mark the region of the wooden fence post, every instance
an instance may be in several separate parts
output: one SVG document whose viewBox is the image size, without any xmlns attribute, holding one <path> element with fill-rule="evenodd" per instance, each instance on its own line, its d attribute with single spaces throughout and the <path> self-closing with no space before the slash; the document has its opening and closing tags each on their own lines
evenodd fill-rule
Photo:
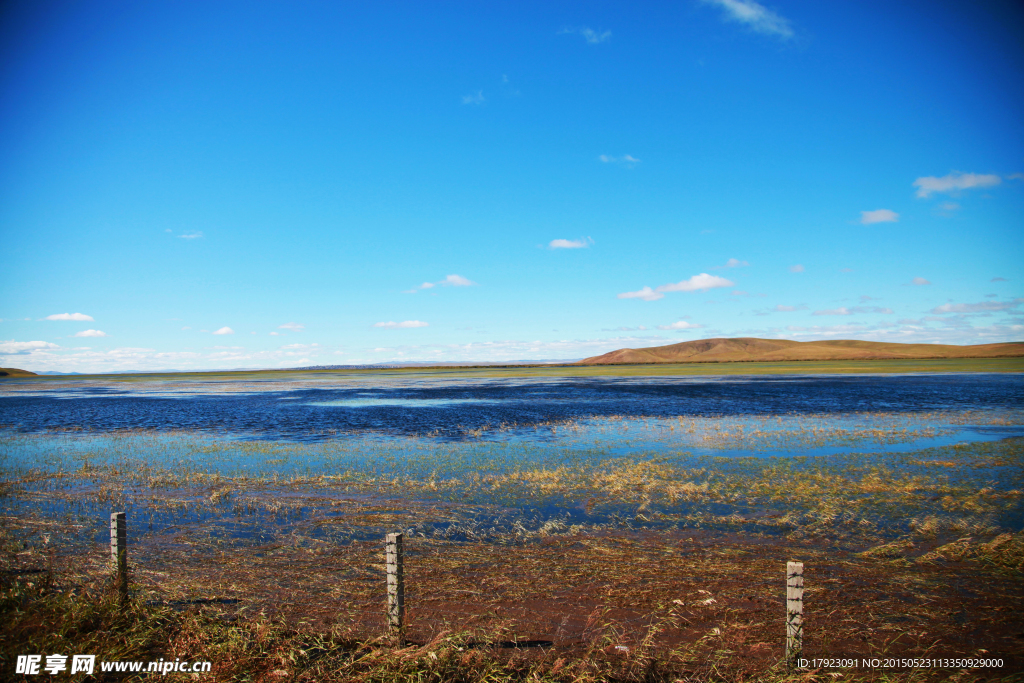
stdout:
<svg viewBox="0 0 1024 683">
<path fill-rule="evenodd" d="M 114 570 L 115 585 L 119 595 L 120 603 L 123 608 L 127 602 L 128 594 L 127 540 L 126 527 L 126 514 L 122 512 L 111 513 L 110 523 L 111 541 L 111 553 Z"/>
<path fill-rule="evenodd" d="M 797 562 L 787 562 L 787 585 L 786 606 L 787 610 L 786 629 L 787 638 L 786 643 L 786 657 L 787 665 L 791 668 L 795 668 L 802 653 L 803 619 L 803 594 L 804 590 L 803 571 L 803 563 Z"/>
<path fill-rule="evenodd" d="M 399 533 L 387 534 L 386 541 L 387 604 L 387 616 L 388 628 L 401 638 L 404 631 L 404 586 L 403 563 L 403 534 Z"/>
</svg>

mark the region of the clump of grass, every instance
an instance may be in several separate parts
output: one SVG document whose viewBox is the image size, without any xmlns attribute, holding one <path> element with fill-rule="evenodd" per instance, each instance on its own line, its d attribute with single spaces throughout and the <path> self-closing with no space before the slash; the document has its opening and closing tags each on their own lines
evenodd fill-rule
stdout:
<svg viewBox="0 0 1024 683">
<path fill-rule="evenodd" d="M 918 561 L 925 562 L 938 560 L 961 561 L 973 559 L 998 567 L 1024 572 L 1024 533 L 1003 533 L 986 542 L 967 537 L 943 545 L 921 556 Z"/>
</svg>

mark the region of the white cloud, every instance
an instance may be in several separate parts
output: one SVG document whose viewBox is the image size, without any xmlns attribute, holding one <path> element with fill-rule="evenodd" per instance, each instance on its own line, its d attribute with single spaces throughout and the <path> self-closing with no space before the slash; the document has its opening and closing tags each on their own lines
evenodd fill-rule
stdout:
<svg viewBox="0 0 1024 683">
<path fill-rule="evenodd" d="M 226 335 L 236 333 L 229 327 L 225 326 L 213 332 L 212 334 L 217 335 Z"/>
<path fill-rule="evenodd" d="M 0 355 L 26 355 L 38 350 L 45 349 L 54 349 L 61 348 L 57 345 L 49 342 L 41 341 L 19 342 L 12 340 L 0 342 Z"/>
<path fill-rule="evenodd" d="M 758 33 L 777 36 L 786 39 L 793 37 L 793 31 L 788 20 L 753 0 L 704 0 L 725 10 L 728 19 L 742 23 Z"/>
<path fill-rule="evenodd" d="M 438 284 L 449 286 L 474 286 L 476 283 L 462 276 L 455 274 L 451 274 Z"/>
<path fill-rule="evenodd" d="M 917 286 L 931 285 L 930 281 L 922 277 L 914 277 L 910 283 Z"/>
<path fill-rule="evenodd" d="M 664 292 L 687 291 L 700 291 L 715 288 L 736 286 L 733 282 L 725 278 L 705 273 L 701 273 L 681 282 L 662 285 L 652 290 L 648 285 L 635 292 L 618 293 L 617 297 L 621 299 L 637 298 L 647 301 L 653 301 L 663 298 Z"/>
<path fill-rule="evenodd" d="M 917 188 L 916 197 L 925 198 L 936 192 L 950 193 L 967 189 L 993 186 L 1001 183 L 1001 179 L 998 175 L 990 174 L 981 174 L 953 172 L 943 177 L 920 177 L 914 181 L 913 186 Z"/>
<path fill-rule="evenodd" d="M 1012 179 L 1020 180 L 1024 181 L 1024 173 L 1014 173 L 1007 176 L 1005 177 L 1009 180 L 1014 180 Z"/>
<path fill-rule="evenodd" d="M 483 94 L 481 89 L 475 92 L 464 96 L 461 99 L 463 105 L 481 105 L 487 100 Z"/>
<path fill-rule="evenodd" d="M 883 222 L 897 222 L 899 217 L 899 213 L 886 209 L 878 209 L 871 211 L 862 211 L 860 222 L 865 225 Z"/>
<path fill-rule="evenodd" d="M 566 249 L 587 248 L 594 242 L 590 237 L 576 240 L 560 239 L 554 239 L 548 244 L 549 249 Z"/>
<path fill-rule="evenodd" d="M 478 284 L 460 275 L 454 274 L 450 274 L 440 281 L 435 283 L 429 282 L 424 282 L 418 287 L 408 290 L 404 290 L 403 293 L 415 294 L 420 290 L 427 289 L 431 289 L 437 286 L 474 286 Z"/>
<path fill-rule="evenodd" d="M 779 312 L 792 312 L 797 310 L 797 306 L 783 305 L 775 305 L 774 311 Z"/>
<path fill-rule="evenodd" d="M 714 288 L 727 287 L 732 287 L 736 284 L 725 278 L 705 273 L 701 273 L 681 282 L 662 285 L 655 289 L 659 292 L 690 291 L 701 291 Z"/>
<path fill-rule="evenodd" d="M 664 330 L 682 330 L 695 329 L 703 327 L 702 325 L 690 323 L 681 319 L 680 321 L 675 322 L 668 325 L 659 325 L 657 329 Z"/>
<path fill-rule="evenodd" d="M 890 309 L 876 306 L 874 307 L 857 306 L 851 308 L 841 307 L 836 309 L 832 309 L 815 311 L 812 315 L 819 316 L 841 315 L 843 316 L 847 315 L 869 313 L 892 314 L 895 312 Z"/>
<path fill-rule="evenodd" d="M 621 157 L 615 157 L 602 154 L 597 158 L 604 163 L 619 163 L 631 168 L 637 163 L 641 163 L 640 159 L 636 158 L 629 154 L 626 154 Z"/>
<path fill-rule="evenodd" d="M 281 336 L 281 333 L 275 331 L 271 331 L 270 333 L 269 331 L 269 336 Z"/>
<path fill-rule="evenodd" d="M 744 267 L 749 266 L 749 262 L 739 260 L 734 258 L 730 258 L 723 266 L 719 266 L 718 268 L 727 268 Z"/>
<path fill-rule="evenodd" d="M 800 264 L 795 264 L 797 265 L 794 265 L 789 268 L 790 272 L 796 273 L 800 273 L 805 271 L 805 267 L 804 266 Z"/>
<path fill-rule="evenodd" d="M 78 337 L 105 337 L 109 335 L 101 331 L 93 329 L 88 329 L 90 330 L 80 331 L 73 336 Z"/>
<path fill-rule="evenodd" d="M 203 237 L 203 233 L 200 231 L 196 231 L 194 232 L 178 235 L 178 238 L 189 240 L 201 238 Z"/>
<path fill-rule="evenodd" d="M 67 313 L 57 314 L 47 316 L 44 320 L 59 321 L 95 321 L 91 316 L 79 313 L 75 313 L 71 314 Z"/>
<path fill-rule="evenodd" d="M 570 28 L 562 29 L 558 34 L 577 34 L 582 36 L 590 44 L 598 44 L 607 40 L 611 37 L 612 33 L 608 30 L 599 33 L 588 27 L 582 27 L 578 28 Z"/>
<path fill-rule="evenodd" d="M 664 294 L 655 291 L 648 286 L 644 286 L 641 290 L 634 292 L 627 292 L 618 294 L 617 298 L 621 299 L 638 298 L 647 301 L 654 301 L 663 298 Z"/>
<path fill-rule="evenodd" d="M 957 210 L 961 208 L 959 204 L 954 202 L 944 202 L 937 207 L 943 211 L 948 212 L 952 212 Z"/>
<path fill-rule="evenodd" d="M 289 322 L 279 326 L 278 329 L 285 329 L 293 331 L 300 331 L 304 330 L 304 325 L 297 323 L 293 322 Z"/>
<path fill-rule="evenodd" d="M 1019 298 L 1012 301 L 997 302 L 999 301 L 988 301 L 969 304 L 957 304 L 949 303 L 941 305 L 929 311 L 936 314 L 953 313 L 970 313 L 1000 311 L 1017 309 L 1024 302 L 1024 298 Z"/>
<path fill-rule="evenodd" d="M 429 326 L 427 322 L 415 320 L 409 320 L 401 322 L 396 322 L 392 321 L 376 323 L 372 326 L 376 327 L 393 329 L 400 328 L 416 328 Z"/>
</svg>

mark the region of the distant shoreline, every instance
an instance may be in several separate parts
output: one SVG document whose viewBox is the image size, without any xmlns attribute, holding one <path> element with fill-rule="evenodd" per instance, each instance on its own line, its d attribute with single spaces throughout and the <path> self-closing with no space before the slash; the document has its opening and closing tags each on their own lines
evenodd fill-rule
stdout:
<svg viewBox="0 0 1024 683">
<path fill-rule="evenodd" d="M 706 360 L 672 363 L 658 362 L 586 364 L 582 363 L 542 364 L 412 366 L 368 366 L 328 368 L 286 368 L 251 370 L 172 371 L 84 374 L 54 374 L 0 378 L 0 387 L 4 381 L 56 381 L 100 379 L 130 381 L 165 378 L 183 379 L 222 376 L 238 377 L 294 374 L 299 373 L 313 376 L 323 374 L 412 374 L 419 373 L 500 377 L 531 376 L 619 376 L 674 375 L 682 376 L 854 374 L 945 373 L 1003 373 L 1024 372 L 1024 357 L 909 358 L 763 361 L 757 360 Z"/>
</svg>

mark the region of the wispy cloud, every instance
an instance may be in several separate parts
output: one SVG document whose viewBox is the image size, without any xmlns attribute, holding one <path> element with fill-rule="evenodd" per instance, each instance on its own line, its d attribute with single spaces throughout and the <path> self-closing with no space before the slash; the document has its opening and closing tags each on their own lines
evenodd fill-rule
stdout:
<svg viewBox="0 0 1024 683">
<path fill-rule="evenodd" d="M 685 330 L 702 328 L 702 325 L 688 322 L 684 320 L 680 320 L 668 325 L 659 325 L 657 329 L 664 330 Z"/>
<path fill-rule="evenodd" d="M 731 258 L 722 265 L 717 265 L 712 267 L 713 270 L 720 270 L 723 268 L 740 268 L 751 264 L 745 261 L 741 261 L 737 258 Z"/>
<path fill-rule="evenodd" d="M 235 334 L 234 330 L 227 326 L 225 326 L 213 332 L 212 334 L 217 335 L 224 335 Z"/>
<path fill-rule="evenodd" d="M 105 337 L 109 335 L 101 331 L 93 329 L 88 329 L 90 330 L 81 331 L 75 334 L 74 337 Z"/>
<path fill-rule="evenodd" d="M 638 298 L 647 301 L 653 301 L 658 300 L 664 297 L 663 293 L 655 291 L 650 286 L 645 286 L 640 290 L 633 292 L 618 293 L 617 298 L 622 299 Z"/>
<path fill-rule="evenodd" d="M 401 328 L 414 328 L 425 327 L 430 325 L 426 322 L 415 320 L 409 320 L 401 322 L 397 322 L 391 321 L 374 323 L 374 327 L 394 329 Z"/>
<path fill-rule="evenodd" d="M 194 231 L 194 232 L 178 235 L 178 238 L 189 240 L 197 239 L 203 237 L 202 231 Z"/>
<path fill-rule="evenodd" d="M 705 0 L 705 2 L 718 6 L 725 11 L 727 19 L 739 22 L 758 33 L 775 36 L 784 39 L 791 38 L 794 34 L 789 21 L 773 11 L 753 0 Z"/>
<path fill-rule="evenodd" d="M 25 355 L 41 349 L 55 349 L 62 348 L 57 345 L 49 342 L 41 341 L 18 342 L 13 340 L 9 340 L 0 342 L 0 355 Z"/>
<path fill-rule="evenodd" d="M 925 199 L 935 192 L 948 193 L 954 193 L 962 190 L 994 186 L 1001 183 L 1001 178 L 994 174 L 981 174 L 953 172 L 943 177 L 920 177 L 914 181 L 913 186 L 917 188 L 916 197 Z"/>
<path fill-rule="evenodd" d="M 790 272 L 797 273 L 801 273 L 805 271 L 805 267 L 801 264 L 797 264 L 789 267 Z"/>
<path fill-rule="evenodd" d="M 1011 301 L 987 301 L 975 303 L 966 303 L 962 304 L 950 303 L 944 304 L 934 308 L 930 312 L 934 314 L 957 313 L 969 313 L 988 312 L 1012 310 L 1019 308 L 1024 301 L 1024 298 L 1018 298 Z"/>
<path fill-rule="evenodd" d="M 701 273 L 681 282 L 662 285 L 654 289 L 647 286 L 638 291 L 621 293 L 616 296 L 621 299 L 637 298 L 647 301 L 653 301 L 663 298 L 665 292 L 688 291 L 701 291 L 715 288 L 736 286 L 733 282 L 725 278 L 705 273 Z"/>
<path fill-rule="evenodd" d="M 932 283 L 926 279 L 922 277 L 915 277 L 911 280 L 911 284 L 917 286 L 931 285 Z"/>
<path fill-rule="evenodd" d="M 569 249 L 588 248 L 594 241 L 588 237 L 576 240 L 560 239 L 553 239 L 548 245 L 548 249 Z"/>
<path fill-rule="evenodd" d="M 660 292 L 691 291 L 701 291 L 716 288 L 736 286 L 734 282 L 722 277 L 705 273 L 701 273 L 681 282 L 662 285 L 655 289 Z"/>
<path fill-rule="evenodd" d="M 66 313 L 50 315 L 43 319 L 54 321 L 95 321 L 91 316 L 79 313 L 75 313 Z"/>
<path fill-rule="evenodd" d="M 612 36 L 612 32 L 609 30 L 599 32 L 587 27 L 581 27 L 577 28 L 566 28 L 559 31 L 559 34 L 577 34 L 581 36 L 590 44 L 598 44 L 607 40 Z"/>
<path fill-rule="evenodd" d="M 458 274 L 450 274 L 440 281 L 436 282 L 425 282 L 418 286 L 410 290 L 405 290 L 404 293 L 414 293 L 424 289 L 431 289 L 437 286 L 474 286 L 478 284 Z"/>
<path fill-rule="evenodd" d="M 604 163 L 615 163 L 624 165 L 630 168 L 641 162 L 641 160 L 632 156 L 633 155 L 628 154 L 618 157 L 602 154 L 597 158 Z"/>
<path fill-rule="evenodd" d="M 779 304 L 774 307 L 773 311 L 778 312 L 793 312 L 799 310 L 804 310 L 808 307 L 805 305 L 795 306 Z"/>
<path fill-rule="evenodd" d="M 474 93 L 464 95 L 461 99 L 462 105 L 481 105 L 485 103 L 486 99 L 482 91 L 483 90 L 478 90 Z"/>
<path fill-rule="evenodd" d="M 304 330 L 304 325 L 294 322 L 289 322 L 279 326 L 278 329 L 284 329 L 294 331 L 300 331 Z"/>
<path fill-rule="evenodd" d="M 897 222 L 899 217 L 899 213 L 886 209 L 878 209 L 871 211 L 862 211 L 860 222 L 865 225 L 883 222 Z"/>
<path fill-rule="evenodd" d="M 995 277 L 991 279 L 991 282 L 1005 282 L 1009 281 L 1006 278 L 1002 277 Z"/>
<path fill-rule="evenodd" d="M 843 307 L 832 309 L 814 311 L 812 315 L 819 316 L 848 315 L 868 313 L 893 314 L 893 310 L 888 308 L 875 306 L 873 307 L 858 306 L 849 308 Z"/>
</svg>

